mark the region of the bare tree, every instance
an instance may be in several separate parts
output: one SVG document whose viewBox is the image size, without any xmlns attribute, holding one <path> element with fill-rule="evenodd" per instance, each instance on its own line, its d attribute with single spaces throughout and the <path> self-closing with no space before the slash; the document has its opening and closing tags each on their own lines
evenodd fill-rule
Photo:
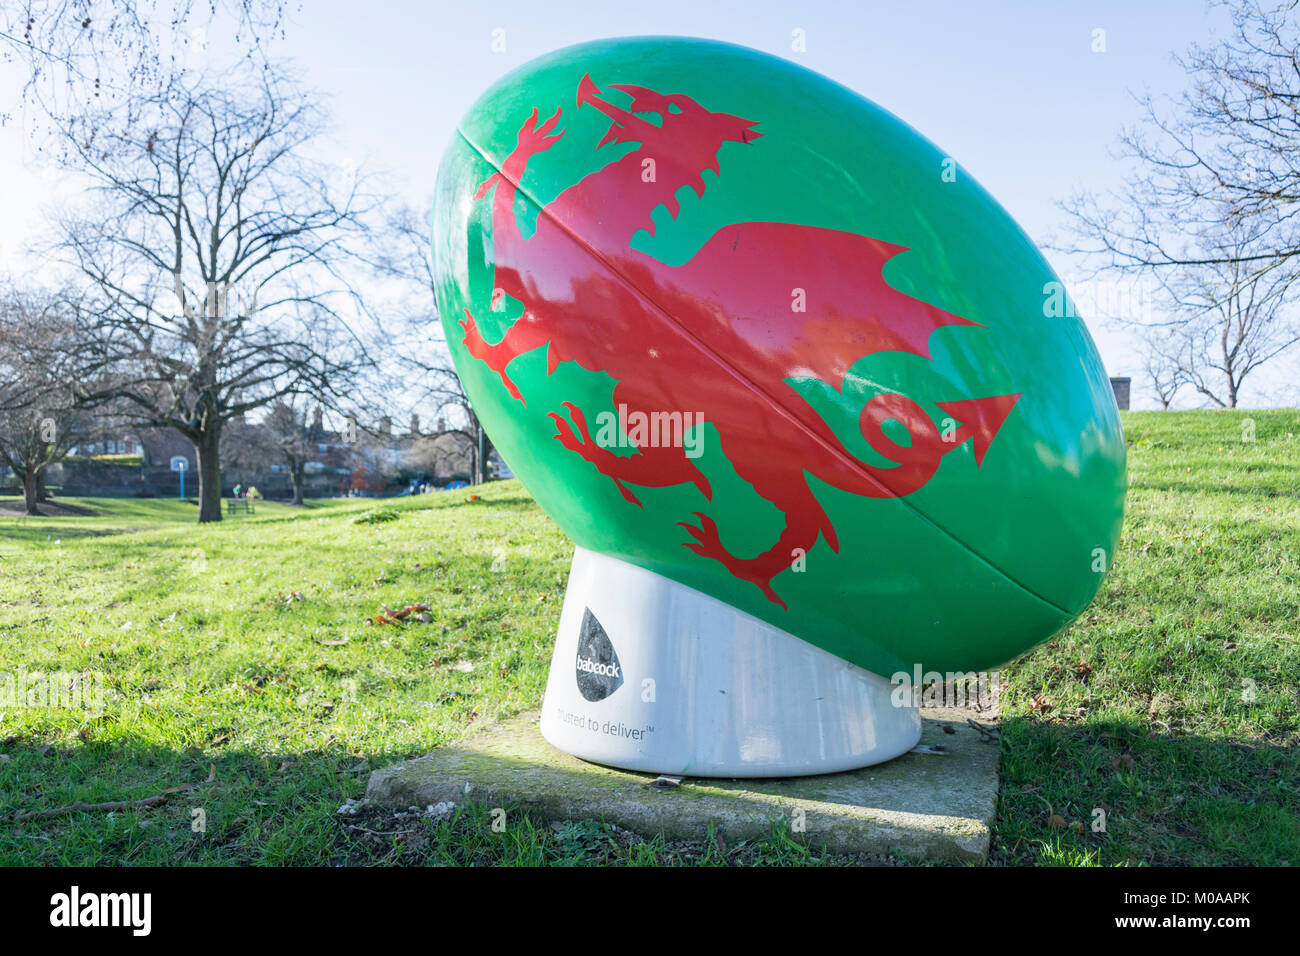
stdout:
<svg viewBox="0 0 1300 956">
<path fill-rule="evenodd" d="M 1172 349 L 1169 331 L 1165 328 L 1147 328 L 1143 335 L 1143 368 L 1153 391 L 1163 410 L 1168 410 L 1179 392 L 1186 383 L 1183 358 L 1175 341 Z"/>
<path fill-rule="evenodd" d="M 233 39 L 245 58 L 262 68 L 268 65 L 269 44 L 283 36 L 285 15 L 301 5 L 294 0 L 6 0 L 0 8 L 0 61 L 21 64 L 28 74 L 22 90 L 23 99 L 36 102 L 50 118 L 102 111 L 107 105 L 133 110 L 148 103 L 140 94 L 168 87 L 185 69 L 187 59 L 206 54 L 209 38 Z"/>
<path fill-rule="evenodd" d="M 315 457 L 316 449 L 307 416 L 307 402 L 296 396 L 286 396 L 273 403 L 264 417 L 261 426 L 272 455 L 278 463 L 284 465 L 291 479 L 292 491 L 292 504 L 301 505 L 304 500 L 305 465 Z"/>
<path fill-rule="evenodd" d="M 75 324 L 70 314 L 71 305 L 63 298 L 45 293 L 21 292 L 10 289 L 0 299 L 0 462 L 8 466 L 22 482 L 26 514 L 40 516 L 39 502 L 43 497 L 44 473 L 48 466 L 61 460 L 83 430 L 84 418 L 73 390 L 72 346 Z"/>
<path fill-rule="evenodd" d="M 1174 302 L 1173 314 L 1183 320 L 1169 328 L 1165 352 L 1175 357 L 1176 376 L 1218 407 L 1236 408 L 1246 378 L 1300 341 L 1300 328 L 1294 317 L 1291 277 L 1279 269 L 1258 271 L 1244 254 L 1250 246 L 1249 240 L 1237 238 L 1208 247 L 1216 261 L 1184 266 L 1169 276 L 1166 284 Z"/>
<path fill-rule="evenodd" d="M 1247 232 L 1258 239 L 1243 259 L 1261 270 L 1280 267 L 1300 253 L 1300 166 L 1295 160 L 1300 144 L 1300 2 L 1233 1 L 1217 4 L 1230 10 L 1233 35 L 1209 47 L 1196 45 L 1177 60 L 1189 77 L 1189 88 L 1171 103 L 1159 104 L 1148 96 L 1140 100 L 1146 115 L 1142 126 L 1124 132 L 1120 141 L 1121 157 L 1136 167 L 1122 193 L 1108 199 L 1080 193 L 1066 204 L 1092 242 L 1089 251 L 1102 253 L 1118 266 L 1168 267 L 1226 261 L 1239 256 L 1177 243 L 1187 230 L 1253 222 Z"/>
<path fill-rule="evenodd" d="M 404 393 L 404 399 L 423 407 L 431 407 L 434 419 L 444 423 L 443 431 L 460 436 L 469 447 L 472 481 L 478 484 L 490 478 L 488 459 L 493 448 L 465 392 L 451 357 L 438 315 L 436 299 L 436 282 L 428 218 L 408 206 L 396 209 L 386 223 L 384 251 L 376 261 L 381 274 L 407 283 L 413 292 L 403 309 L 398 310 L 382 330 L 385 338 L 399 344 L 390 350 L 396 365 L 415 386 Z"/>
<path fill-rule="evenodd" d="M 471 472 L 475 462 L 475 448 L 468 436 L 458 431 L 445 431 L 438 434 L 421 436 L 413 442 L 413 446 L 407 457 L 407 464 L 417 471 L 424 471 L 430 478 L 451 477 L 463 471 Z"/>
<path fill-rule="evenodd" d="M 83 330 L 78 381 L 90 404 L 122 400 L 133 407 L 139 427 L 172 427 L 194 442 L 199 462 L 200 522 L 221 520 L 220 438 L 224 423 L 289 395 L 310 394 L 327 403 L 349 393 L 352 378 L 370 359 L 352 327 L 365 309 L 345 274 L 355 242 L 364 238 L 367 206 L 355 174 L 342 183 L 334 171 L 307 156 L 323 119 L 313 100 L 282 77 L 267 73 L 255 88 L 189 81 L 155 95 L 154 107 L 165 122 L 151 127 L 125 121 L 117 126 L 69 120 L 63 131 L 73 151 L 69 164 L 90 177 L 98 204 L 89 212 L 60 218 L 57 251 L 99 290 L 93 318 Z"/>
<path fill-rule="evenodd" d="M 251 420 L 244 416 L 239 416 L 226 423 L 222 430 L 220 453 L 224 479 L 246 487 L 256 483 L 257 477 L 264 474 L 279 461 L 273 441 L 261 422 Z"/>
<path fill-rule="evenodd" d="M 1189 88 L 1169 105 L 1144 98 L 1145 124 L 1121 136 L 1121 157 L 1134 167 L 1123 189 L 1114 195 L 1077 194 L 1065 203 L 1080 241 L 1064 250 L 1086 254 L 1099 269 L 1141 274 L 1154 279 L 1169 295 L 1171 320 L 1159 323 L 1155 361 L 1178 366 L 1156 389 L 1162 397 L 1185 382 L 1220 407 L 1235 407 L 1244 378 L 1287 351 L 1297 340 L 1289 293 L 1300 274 L 1300 54 L 1300 2 L 1266 3 L 1237 0 L 1225 4 L 1233 24 L 1231 36 L 1210 46 L 1194 46 L 1179 61 L 1189 76 Z"/>
</svg>

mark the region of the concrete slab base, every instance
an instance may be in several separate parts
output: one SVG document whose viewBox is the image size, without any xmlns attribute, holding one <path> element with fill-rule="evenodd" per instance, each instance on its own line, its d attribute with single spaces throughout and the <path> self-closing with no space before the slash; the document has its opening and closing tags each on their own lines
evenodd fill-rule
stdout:
<svg viewBox="0 0 1300 956">
<path fill-rule="evenodd" d="M 403 809 L 447 802 L 519 809 L 542 821 L 598 819 L 650 838 L 661 833 L 670 840 L 702 840 L 711 824 L 731 843 L 768 835 L 775 820 L 804 842 L 838 853 L 892 855 L 904 859 L 981 865 L 986 860 L 997 795 L 998 744 L 966 724 L 971 710 L 923 709 L 923 732 L 919 748 L 884 764 L 838 774 L 771 780 L 684 779 L 675 789 L 651 787 L 656 776 L 592 765 L 555 749 L 539 734 L 536 712 L 487 727 L 430 754 L 372 772 L 365 796 L 369 802 Z"/>
</svg>

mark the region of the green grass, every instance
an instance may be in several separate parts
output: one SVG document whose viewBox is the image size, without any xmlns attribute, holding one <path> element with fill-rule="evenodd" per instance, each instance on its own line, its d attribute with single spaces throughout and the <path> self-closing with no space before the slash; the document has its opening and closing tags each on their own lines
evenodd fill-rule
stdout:
<svg viewBox="0 0 1300 956">
<path fill-rule="evenodd" d="M 0 673 L 102 673 L 108 697 L 103 717 L 76 708 L 0 707 L 0 816 L 73 804 L 142 799 L 188 784 L 159 806 L 0 824 L 0 864 L 532 864 L 835 865 L 854 862 L 802 846 L 778 827 L 768 838 L 735 845 L 644 840 L 592 820 L 549 827 L 512 811 L 505 834 L 494 833 L 484 811 L 465 808 L 444 819 L 370 810 L 340 817 L 339 805 L 362 794 L 369 770 L 451 741 L 483 723 L 538 706 L 572 547 L 514 481 L 411 499 L 313 502 L 302 509 L 259 501 L 257 514 L 197 527 L 194 504 L 172 500 L 76 499 L 89 514 L 52 518 L 0 517 Z M 1099 600 L 1071 628 L 1009 667 L 1003 703 L 1002 789 L 991 860 L 1005 865 L 1300 863 L 1300 722 L 1300 412 L 1129 413 L 1131 492 L 1122 547 Z M 396 628 L 365 623 L 384 607 L 429 603 L 433 620 Z M 1094 807 L 1106 810 L 1106 832 L 1091 831 Z M 1246 417 L 1255 421 L 1254 441 L 1241 442 Z M 207 832 L 194 831 L 201 810 Z"/>
<path fill-rule="evenodd" d="M 359 795 L 370 769 L 450 741 L 474 725 L 535 705 L 542 692 L 571 549 L 565 539 L 514 483 L 502 483 L 472 502 L 457 491 L 385 504 L 399 517 L 381 525 L 353 524 L 374 502 L 339 500 L 299 509 L 259 502 L 257 515 L 195 526 L 194 506 L 172 501 L 78 501 L 101 512 L 84 518 L 0 518 L 0 673 L 90 671 L 104 674 L 108 698 L 103 719 L 72 708 L 12 707 L 0 721 L 0 812 L 148 797 L 169 788 L 214 779 L 158 808 L 110 814 L 99 812 L 0 827 L 0 861 L 32 863 L 324 863 L 347 857 L 346 839 L 335 812 L 344 799 Z M 433 621 L 399 628 L 367 625 L 366 617 L 414 601 L 432 605 Z M 205 810 L 207 833 L 191 832 L 191 808 Z"/>
<path fill-rule="evenodd" d="M 1100 597 L 1069 629 L 1015 664 L 1003 703 L 1002 788 L 993 859 L 1006 864 L 1300 865 L 1300 512 L 1300 413 L 1294 411 L 1130 413 L 1124 419 L 1129 446 L 1130 489 L 1122 545 Z M 1104 834 L 1091 830 L 1096 808 L 1107 814 Z"/>
</svg>

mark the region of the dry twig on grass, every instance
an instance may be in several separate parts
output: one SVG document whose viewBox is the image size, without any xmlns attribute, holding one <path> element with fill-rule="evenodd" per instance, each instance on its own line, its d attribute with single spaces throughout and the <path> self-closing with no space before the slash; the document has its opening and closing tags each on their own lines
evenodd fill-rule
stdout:
<svg viewBox="0 0 1300 956">
<path fill-rule="evenodd" d="M 9 822 L 21 822 L 26 820 L 55 818 L 77 812 L 110 811 L 154 807 L 166 802 L 169 798 L 179 793 L 191 791 L 202 784 L 191 783 L 170 788 L 152 796 L 134 800 L 124 800 L 95 803 L 88 803 L 83 801 L 60 807 L 44 810 L 34 810 L 17 813 L 9 817 Z M 201 783 L 205 784 L 216 780 L 215 764 L 211 764 L 209 776 Z"/>
</svg>

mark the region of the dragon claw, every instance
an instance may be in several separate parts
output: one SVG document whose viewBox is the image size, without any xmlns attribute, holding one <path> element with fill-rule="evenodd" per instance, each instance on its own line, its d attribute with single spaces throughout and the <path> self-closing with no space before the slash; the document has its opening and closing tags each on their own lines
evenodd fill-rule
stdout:
<svg viewBox="0 0 1300 956">
<path fill-rule="evenodd" d="M 556 112 L 539 127 L 537 123 L 539 112 L 535 107 L 530 116 L 518 133 L 516 147 L 511 156 L 523 158 L 548 149 L 564 135 L 564 131 L 552 133 L 562 114 L 562 108 L 557 108 Z"/>
<path fill-rule="evenodd" d="M 558 106 L 555 112 L 536 132 L 541 135 L 549 134 L 559 120 L 562 114 L 562 108 Z M 537 117 L 537 111 L 533 110 L 533 117 Z M 562 133 L 554 137 L 557 139 L 564 134 Z"/>
<path fill-rule="evenodd" d="M 553 437 L 565 447 L 596 466 L 598 470 L 602 470 L 598 459 L 602 453 L 608 454 L 593 441 L 588 430 L 584 413 L 573 403 L 566 401 L 562 403 L 568 413 L 573 425 L 557 412 L 547 413 L 555 424 L 557 433 Z M 642 503 L 617 477 L 610 475 L 612 479 L 625 499 L 639 507 L 643 507 Z M 577 432 L 573 429 L 576 424 Z"/>
<path fill-rule="evenodd" d="M 699 526 L 686 522 L 677 523 L 682 527 L 694 538 L 695 542 L 684 542 L 683 545 L 701 556 L 724 562 L 731 557 L 722 547 L 719 533 L 716 523 L 708 516 L 700 512 L 692 512 L 693 516 L 699 520 Z"/>
<path fill-rule="evenodd" d="M 699 522 L 699 526 L 686 522 L 677 522 L 696 540 L 683 542 L 683 546 L 702 557 L 720 562 L 735 576 L 749 581 L 757 586 L 769 600 L 788 610 L 787 605 L 771 587 L 769 577 L 755 573 L 755 562 L 739 559 L 728 552 L 722 544 L 716 521 L 701 512 L 692 512 Z"/>
<path fill-rule="evenodd" d="M 557 432 L 554 438 L 559 441 L 567 449 L 571 451 L 580 451 L 581 445 L 568 422 L 555 412 L 551 412 L 547 414 L 555 424 Z"/>
<path fill-rule="evenodd" d="M 592 440 L 589 433 L 584 413 L 575 405 L 570 402 L 566 401 L 562 403 L 568 412 L 571 419 L 578 428 L 581 434 L 584 444 L 590 444 Z"/>
</svg>

